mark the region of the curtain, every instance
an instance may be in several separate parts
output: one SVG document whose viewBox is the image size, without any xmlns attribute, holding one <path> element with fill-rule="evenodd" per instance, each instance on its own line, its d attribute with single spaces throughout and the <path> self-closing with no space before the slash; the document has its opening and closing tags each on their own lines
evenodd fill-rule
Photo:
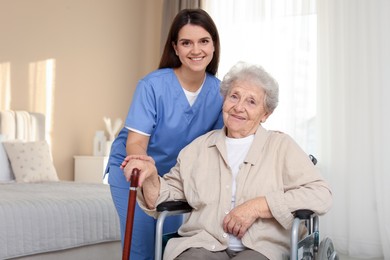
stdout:
<svg viewBox="0 0 390 260">
<path fill-rule="evenodd" d="M 210 13 L 217 25 L 221 39 L 221 61 L 218 75 L 220 79 L 238 59 L 263 65 L 277 80 L 280 86 L 280 104 L 265 125 L 269 129 L 279 129 L 289 134 L 309 153 L 314 153 L 318 159 L 318 166 L 330 184 L 334 195 L 334 204 L 330 212 L 321 218 L 320 238 L 330 237 L 339 253 L 358 258 L 379 258 L 390 259 L 390 166 L 385 159 L 390 159 L 390 124 L 389 119 L 390 101 L 390 17 L 388 13 L 390 9 L 390 0 L 247 0 L 243 1 L 225 0 L 202 0 L 202 7 Z"/>
<path fill-rule="evenodd" d="M 180 10 L 188 8 L 191 9 L 200 8 L 200 0 L 164 0 L 163 3 L 163 10 L 162 25 L 161 36 L 160 53 L 162 54 L 163 50 L 171 24 L 173 20 L 176 15 Z"/>
<path fill-rule="evenodd" d="M 390 18 L 388 14 L 390 10 L 390 0 L 318 0 L 318 124 L 320 145 L 319 149 L 320 163 L 322 170 L 332 185 L 334 196 L 334 206 L 330 213 L 325 216 L 325 229 L 334 242 L 339 251 L 350 256 L 363 258 L 382 257 L 390 260 L 390 166 L 388 162 L 390 158 L 390 124 L 389 119 L 390 101 Z"/>
<path fill-rule="evenodd" d="M 309 153 L 316 154 L 315 124 L 316 118 L 316 52 L 317 44 L 316 29 L 316 1 L 292 0 L 247 0 L 243 1 L 229 0 L 202 0 L 202 6 L 213 18 L 218 28 L 221 41 L 221 56 L 218 76 L 221 80 L 228 70 L 238 61 L 244 61 L 261 65 L 278 81 L 280 88 L 279 105 L 264 125 L 267 129 L 276 129 L 288 133 Z"/>
<path fill-rule="evenodd" d="M 11 86 L 10 82 L 11 74 L 11 69 L 10 62 L 3 62 L 5 63 L 0 63 L 0 111 L 7 110 L 11 109 L 10 108 L 11 96 Z"/>
</svg>

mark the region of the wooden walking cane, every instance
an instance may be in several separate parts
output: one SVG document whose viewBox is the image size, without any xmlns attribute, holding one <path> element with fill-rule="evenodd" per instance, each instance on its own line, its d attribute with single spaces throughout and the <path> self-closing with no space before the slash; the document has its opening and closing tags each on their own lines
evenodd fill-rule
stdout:
<svg viewBox="0 0 390 260">
<path fill-rule="evenodd" d="M 138 180 L 140 172 L 140 170 L 135 168 L 132 172 L 130 180 L 130 186 L 129 195 L 128 206 L 127 215 L 126 226 L 124 242 L 123 249 L 122 260 L 129 260 L 130 258 L 130 253 L 132 237 L 132 234 L 134 215 L 136 201 L 136 197 L 138 184 Z"/>
</svg>

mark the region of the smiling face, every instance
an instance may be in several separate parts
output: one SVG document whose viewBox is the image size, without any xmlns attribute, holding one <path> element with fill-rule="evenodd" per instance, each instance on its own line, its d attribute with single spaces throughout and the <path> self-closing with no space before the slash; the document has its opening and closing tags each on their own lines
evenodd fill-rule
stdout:
<svg viewBox="0 0 390 260">
<path fill-rule="evenodd" d="M 173 43 L 176 54 L 179 58 L 182 64 L 181 69 L 187 69 L 196 72 L 205 71 L 208 65 L 213 58 L 214 48 L 214 44 L 211 36 L 203 27 L 195 25 L 190 24 L 186 24 L 179 31 L 177 44 Z"/>
<path fill-rule="evenodd" d="M 224 123 L 227 129 L 227 136 L 233 138 L 242 138 L 255 133 L 260 123 L 265 121 L 269 115 L 265 108 L 264 99 L 265 94 L 264 91 L 260 86 L 256 85 L 250 81 L 242 80 L 233 83 L 231 88 L 225 99 L 223 106 L 223 115 Z"/>
</svg>

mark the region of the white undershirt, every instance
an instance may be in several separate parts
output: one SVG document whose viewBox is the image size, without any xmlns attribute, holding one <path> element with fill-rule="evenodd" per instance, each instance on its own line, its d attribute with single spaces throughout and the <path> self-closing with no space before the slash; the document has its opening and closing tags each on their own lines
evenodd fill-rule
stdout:
<svg viewBox="0 0 390 260">
<path fill-rule="evenodd" d="M 233 175 L 232 182 L 232 193 L 231 206 L 232 210 L 235 206 L 236 190 L 237 183 L 236 182 L 236 178 L 239 172 L 240 167 L 244 160 L 246 156 L 254 138 L 254 134 L 244 138 L 232 138 L 226 137 L 226 142 L 228 161 L 230 167 Z M 229 249 L 236 251 L 241 251 L 245 249 L 245 247 L 242 243 L 240 239 L 235 236 L 230 234 L 229 237 Z"/>
<path fill-rule="evenodd" d="M 190 105 L 191 107 L 194 104 L 199 94 L 200 93 L 206 79 L 206 75 L 202 83 L 202 84 L 198 90 L 194 92 L 189 91 L 185 89 L 182 87 L 183 90 Z"/>
</svg>

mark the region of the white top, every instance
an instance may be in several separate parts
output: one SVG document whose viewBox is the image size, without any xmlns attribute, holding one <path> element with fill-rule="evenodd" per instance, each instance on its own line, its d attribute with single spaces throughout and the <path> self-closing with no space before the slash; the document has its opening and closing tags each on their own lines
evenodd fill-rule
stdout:
<svg viewBox="0 0 390 260">
<path fill-rule="evenodd" d="M 191 107 L 194 104 L 198 96 L 201 91 L 205 81 L 206 77 L 205 78 L 202 84 L 199 89 L 195 92 L 192 92 L 187 90 L 183 88 L 182 88 Z"/>
<path fill-rule="evenodd" d="M 232 138 L 226 137 L 226 145 L 227 149 L 228 161 L 230 167 L 233 175 L 232 182 L 232 195 L 231 206 L 232 210 L 235 206 L 236 188 L 237 185 L 236 182 L 236 178 L 239 172 L 241 164 L 242 164 L 246 156 L 254 138 L 254 134 L 244 138 Z M 241 251 L 245 249 L 245 247 L 242 243 L 240 239 L 233 235 L 229 235 L 229 249 L 236 251 Z"/>
</svg>

